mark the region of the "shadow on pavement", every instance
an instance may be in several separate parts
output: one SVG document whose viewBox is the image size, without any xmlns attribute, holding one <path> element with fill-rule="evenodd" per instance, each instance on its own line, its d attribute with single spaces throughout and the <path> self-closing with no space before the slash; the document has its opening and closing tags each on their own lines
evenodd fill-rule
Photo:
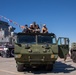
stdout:
<svg viewBox="0 0 76 75">
<path fill-rule="evenodd" d="M 57 61 L 54 65 L 54 67 L 52 71 L 48 71 L 40 69 L 31 69 L 24 72 L 25 75 L 27 71 L 29 74 L 30 72 L 34 74 L 41 74 L 54 73 L 71 73 L 72 71 L 76 71 L 76 67 L 70 66 L 72 65 L 67 65 L 66 63 L 58 62 Z"/>
<path fill-rule="evenodd" d="M 55 73 L 69 73 L 73 71 L 76 71 L 76 67 L 75 67 L 70 64 L 69 65 L 65 64 L 68 62 L 64 63 L 60 62 L 56 62 L 54 66 L 54 68 L 52 72 Z"/>
</svg>

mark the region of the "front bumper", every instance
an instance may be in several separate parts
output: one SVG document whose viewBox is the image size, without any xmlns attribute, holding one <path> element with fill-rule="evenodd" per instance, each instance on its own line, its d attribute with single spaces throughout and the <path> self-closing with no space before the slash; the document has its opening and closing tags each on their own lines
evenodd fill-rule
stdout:
<svg viewBox="0 0 76 75">
<path fill-rule="evenodd" d="M 18 62 L 28 64 L 48 64 L 52 63 L 57 60 L 58 56 L 57 54 L 52 55 L 54 54 L 27 54 L 25 55 L 18 55 L 20 58 L 17 58 L 17 56 L 15 58 L 16 62 Z"/>
</svg>

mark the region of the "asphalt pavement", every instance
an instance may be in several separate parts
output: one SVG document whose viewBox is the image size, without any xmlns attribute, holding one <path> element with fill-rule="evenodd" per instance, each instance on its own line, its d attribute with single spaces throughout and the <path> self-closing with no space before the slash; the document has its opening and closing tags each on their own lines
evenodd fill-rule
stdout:
<svg viewBox="0 0 76 75">
<path fill-rule="evenodd" d="M 76 63 L 73 62 L 70 58 L 69 56 L 66 61 L 65 63 L 64 60 L 59 58 L 58 59 L 54 65 L 54 67 L 53 71 L 37 70 L 31 70 L 20 72 L 18 72 L 16 68 L 16 64 L 14 58 L 4 58 L 0 57 L 0 75 L 65 75 L 63 74 L 68 75 L 75 75 L 76 73 Z"/>
</svg>

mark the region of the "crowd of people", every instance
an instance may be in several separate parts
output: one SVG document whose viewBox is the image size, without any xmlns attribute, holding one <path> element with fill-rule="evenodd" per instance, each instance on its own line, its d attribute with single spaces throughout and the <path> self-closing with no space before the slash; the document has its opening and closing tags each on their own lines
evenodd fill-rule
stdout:
<svg viewBox="0 0 76 75">
<path fill-rule="evenodd" d="M 43 27 L 41 29 L 38 24 L 35 23 L 37 22 L 32 22 L 34 23 L 30 24 L 30 27 L 28 27 L 27 23 L 24 27 L 22 32 L 25 33 L 48 33 L 48 28 L 47 30 L 46 24 L 43 24 Z"/>
</svg>

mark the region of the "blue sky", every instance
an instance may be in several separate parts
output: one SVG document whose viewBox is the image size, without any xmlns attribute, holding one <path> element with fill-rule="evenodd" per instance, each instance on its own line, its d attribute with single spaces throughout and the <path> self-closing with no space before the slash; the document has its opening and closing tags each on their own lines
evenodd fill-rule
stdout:
<svg viewBox="0 0 76 75">
<path fill-rule="evenodd" d="M 36 21 L 39 25 L 46 24 L 49 31 L 50 32 L 54 32 L 58 38 L 60 36 L 65 37 L 69 37 L 70 41 L 72 42 L 76 41 L 76 32 L 75 34 L 76 30 L 76 0 L 0 0 L 0 15 L 7 17 L 7 18 L 12 20 L 16 22 L 21 25 L 25 25 L 26 24 L 30 25 L 33 21 Z M 18 26 L 13 24 L 14 23 L 8 23 L 11 25 L 17 28 L 16 29 L 15 31 L 17 32 L 20 32 L 21 30 Z M 7 20 L 4 21 L 8 22 Z"/>
</svg>

